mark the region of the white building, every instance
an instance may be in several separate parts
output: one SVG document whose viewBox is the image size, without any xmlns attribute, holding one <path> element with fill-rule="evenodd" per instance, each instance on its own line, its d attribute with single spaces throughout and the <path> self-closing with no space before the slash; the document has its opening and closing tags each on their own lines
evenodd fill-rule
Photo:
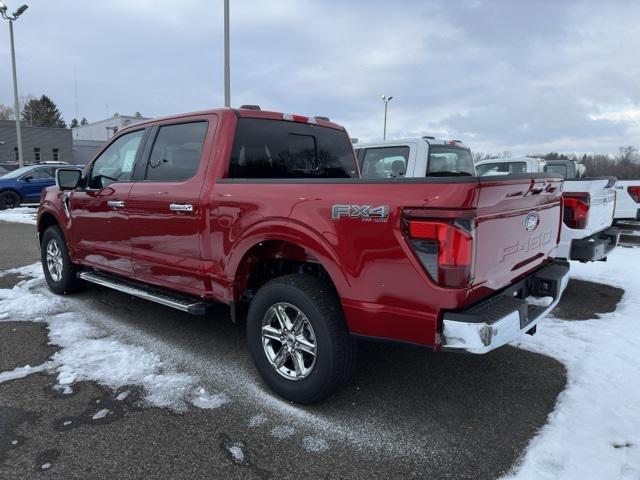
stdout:
<svg viewBox="0 0 640 480">
<path fill-rule="evenodd" d="M 74 141 L 78 140 L 83 141 L 104 141 L 108 140 L 119 130 L 133 124 L 150 119 L 146 117 L 114 114 L 116 115 L 108 119 L 90 123 L 86 125 L 76 127 L 72 129 L 72 136 Z"/>
</svg>

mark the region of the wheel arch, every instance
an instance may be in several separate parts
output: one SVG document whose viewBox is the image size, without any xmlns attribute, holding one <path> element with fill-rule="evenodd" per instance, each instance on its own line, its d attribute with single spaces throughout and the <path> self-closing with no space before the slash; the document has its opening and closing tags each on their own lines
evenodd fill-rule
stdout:
<svg viewBox="0 0 640 480">
<path fill-rule="evenodd" d="M 231 300 L 235 302 L 241 301 L 247 292 L 247 288 L 254 290 L 270 279 L 293 273 L 306 273 L 317 277 L 325 281 L 340 295 L 348 288 L 348 281 L 340 267 L 334 250 L 323 237 L 304 226 L 287 222 L 276 225 L 263 225 L 250 234 L 238 241 L 227 267 L 233 278 Z"/>
</svg>

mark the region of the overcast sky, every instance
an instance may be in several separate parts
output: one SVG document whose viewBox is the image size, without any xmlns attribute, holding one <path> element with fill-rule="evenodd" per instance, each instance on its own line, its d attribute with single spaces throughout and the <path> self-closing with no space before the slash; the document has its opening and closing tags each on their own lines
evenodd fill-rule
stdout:
<svg viewBox="0 0 640 480">
<path fill-rule="evenodd" d="M 382 137 L 383 107 L 380 94 L 394 95 L 389 105 L 388 138 L 433 134 L 462 139 L 476 151 L 526 153 L 565 151 L 615 152 L 620 145 L 640 145 L 640 1 L 581 2 L 577 1 L 377 1 L 231 0 L 232 106 L 250 102 L 275 111 L 328 116 L 347 127 L 352 137 L 372 139 Z M 114 113 L 156 116 L 215 107 L 223 105 L 222 36 L 222 0 L 114 0 L 102 1 L 28 0 L 30 8 L 15 25 L 20 95 L 48 95 L 59 105 L 67 123 L 75 116 L 74 83 L 77 79 L 77 115 L 95 121 Z M 0 35 L 0 104 L 13 105 L 7 23 L 3 20 Z M 21 0 L 5 0 L 11 10 L 20 6 Z"/>
</svg>

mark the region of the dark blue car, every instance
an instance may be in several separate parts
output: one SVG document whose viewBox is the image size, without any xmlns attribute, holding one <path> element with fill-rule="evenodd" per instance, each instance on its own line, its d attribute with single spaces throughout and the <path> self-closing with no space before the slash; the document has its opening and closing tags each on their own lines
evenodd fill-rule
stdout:
<svg viewBox="0 0 640 480">
<path fill-rule="evenodd" d="M 17 207 L 22 203 L 38 203 L 40 199 L 40 195 L 42 190 L 47 187 L 55 184 L 55 173 L 59 168 L 68 167 L 74 167 L 66 164 L 42 164 L 22 167 L 12 171 L 0 177 L 0 210 Z"/>
</svg>

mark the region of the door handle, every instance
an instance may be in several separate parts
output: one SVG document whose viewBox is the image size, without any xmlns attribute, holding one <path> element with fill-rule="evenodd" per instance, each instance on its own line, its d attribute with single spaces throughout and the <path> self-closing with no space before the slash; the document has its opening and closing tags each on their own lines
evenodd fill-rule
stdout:
<svg viewBox="0 0 640 480">
<path fill-rule="evenodd" d="M 117 209 L 121 209 L 125 207 L 125 202 L 120 200 L 109 200 L 111 201 L 107 201 L 107 203 L 108 207 L 115 210 Z"/>
<path fill-rule="evenodd" d="M 193 212 L 193 205 L 189 204 L 184 204 L 172 203 L 168 206 L 171 211 L 180 212 Z"/>
</svg>

